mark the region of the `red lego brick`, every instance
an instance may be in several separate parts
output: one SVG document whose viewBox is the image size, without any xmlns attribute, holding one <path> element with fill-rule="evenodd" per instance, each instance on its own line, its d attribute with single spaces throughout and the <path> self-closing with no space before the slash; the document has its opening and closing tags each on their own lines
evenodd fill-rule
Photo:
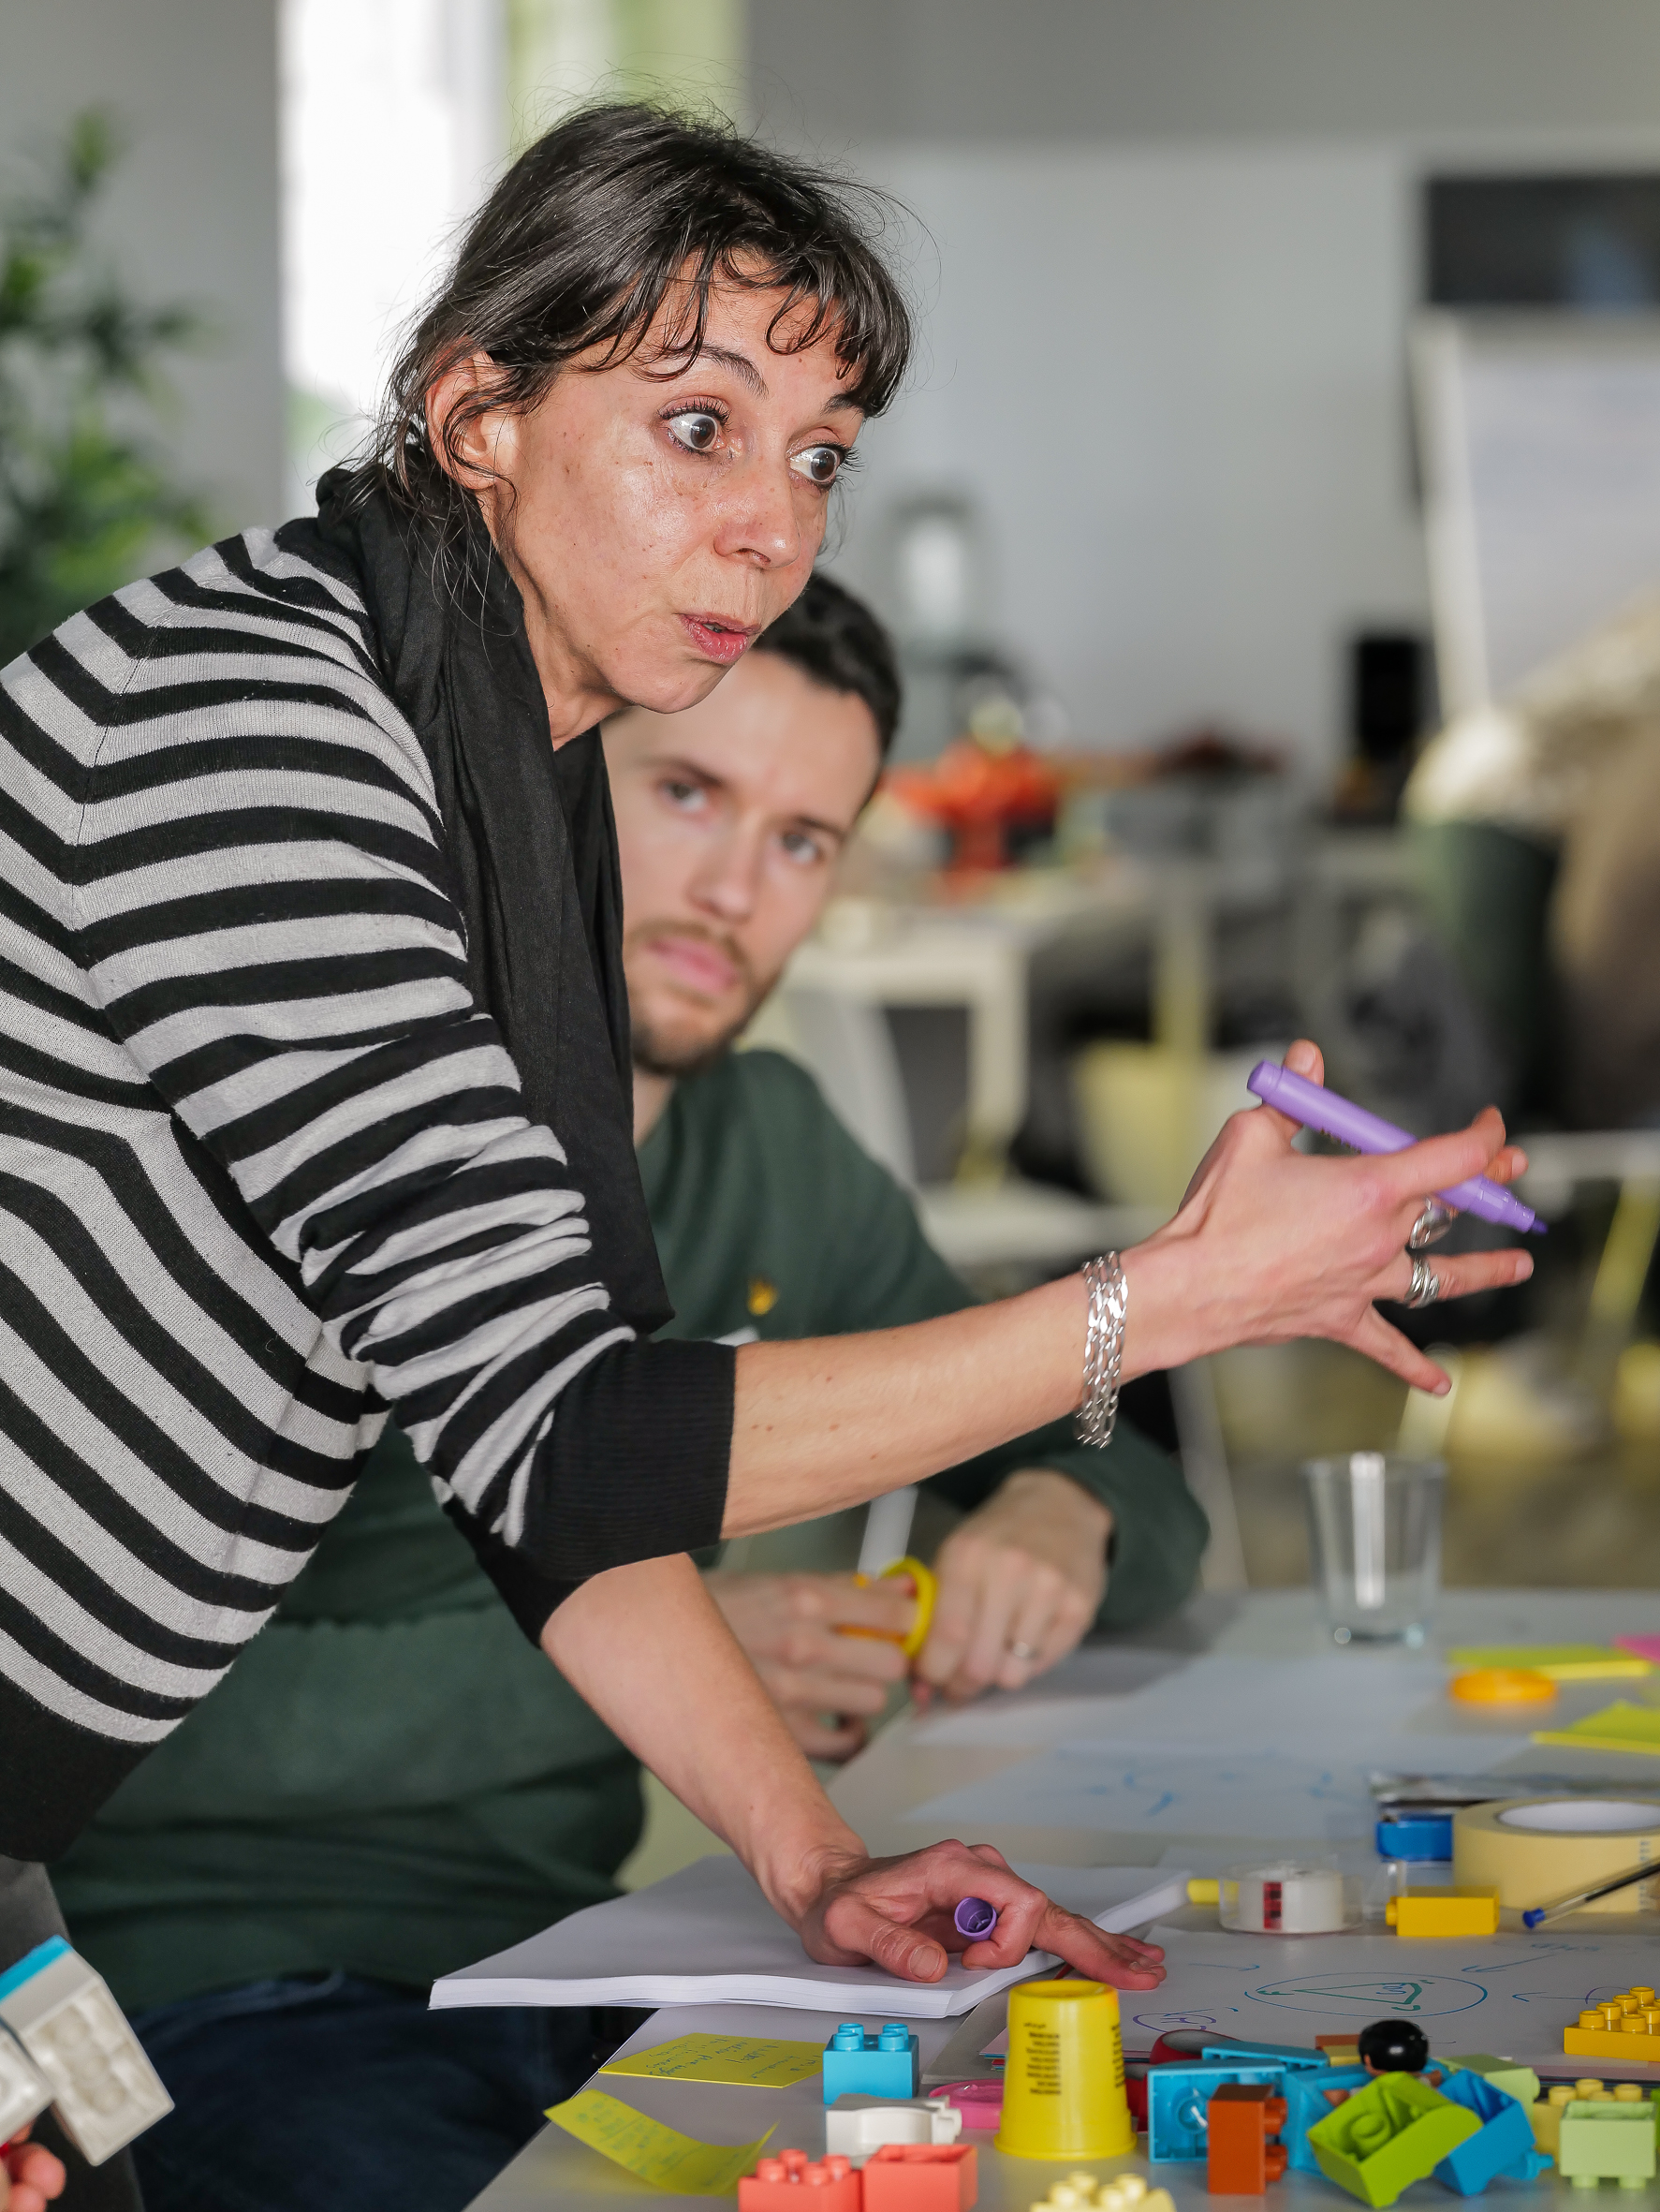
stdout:
<svg viewBox="0 0 1660 2212">
<path fill-rule="evenodd" d="M 1288 2104 L 1284 2098 L 1273 2095 L 1267 2085 L 1223 2084 L 1207 2104 L 1208 2152 L 1208 2187 L 1212 2193 L 1258 2195 L 1285 2174 L 1288 2153 L 1285 2145 L 1271 2140 L 1288 2119 Z"/>
<path fill-rule="evenodd" d="M 889 2145 L 880 2147 L 863 2168 L 864 2212 L 967 2212 L 977 2199 L 977 2167 L 976 2147 L 962 2145 Z M 815 2201 L 808 2212 L 819 2212 Z M 798 2212 L 793 2205 L 784 2212 Z"/>
<path fill-rule="evenodd" d="M 813 2161 L 804 2150 L 787 2148 L 777 2155 L 759 2160 L 755 2175 L 742 2178 L 738 2186 L 738 2212 L 861 2212 L 861 2178 L 845 2156 L 833 2155 Z"/>
</svg>

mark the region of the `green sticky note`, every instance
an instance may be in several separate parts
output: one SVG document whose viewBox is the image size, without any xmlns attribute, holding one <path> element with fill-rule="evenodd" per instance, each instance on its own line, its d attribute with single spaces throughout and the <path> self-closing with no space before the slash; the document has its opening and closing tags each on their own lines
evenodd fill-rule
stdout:
<svg viewBox="0 0 1660 2212">
<path fill-rule="evenodd" d="M 711 2144 L 693 2139 L 602 2093 L 585 2089 L 547 2112 L 548 2119 L 638 2177 L 661 2188 L 682 2193 L 718 2196 L 733 2194 L 738 2179 L 752 2166 L 773 2130 L 754 2142 L 733 2146 Z"/>
<path fill-rule="evenodd" d="M 1650 1661 L 1622 1650 L 1592 1644 L 1560 1644 L 1556 1645 L 1516 1645 L 1455 1648 L 1446 1654 L 1448 1664 L 1459 1669 L 1518 1669 L 1541 1673 L 1556 1680 L 1613 1679 L 1644 1675 L 1653 1671 Z"/>
<path fill-rule="evenodd" d="M 1539 1743 L 1622 1752 L 1660 1754 L 1660 1706 L 1636 1704 L 1626 1700 L 1620 1700 L 1560 1730 L 1534 1732 L 1533 1740 Z"/>
<path fill-rule="evenodd" d="M 819 2074 L 824 2056 L 823 2046 L 815 2042 L 699 2032 L 688 2033 L 644 2051 L 610 2060 L 600 2070 L 604 2072 L 653 2078 L 681 2079 L 716 2085 L 786 2088 Z"/>
</svg>

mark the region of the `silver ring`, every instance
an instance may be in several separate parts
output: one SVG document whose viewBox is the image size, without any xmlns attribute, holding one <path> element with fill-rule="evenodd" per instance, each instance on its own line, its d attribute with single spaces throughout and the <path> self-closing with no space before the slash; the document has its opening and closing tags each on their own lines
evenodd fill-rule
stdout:
<svg viewBox="0 0 1660 2212">
<path fill-rule="evenodd" d="M 1441 1291 L 1440 1278 L 1432 1272 L 1428 1262 L 1420 1257 L 1415 1255 L 1412 1259 L 1412 1276 L 1410 1287 L 1404 1302 L 1409 1308 L 1421 1308 L 1429 1305 L 1437 1300 Z"/>
<path fill-rule="evenodd" d="M 1415 1253 L 1431 1246 L 1446 1234 L 1454 1217 L 1453 1212 L 1437 1200 L 1432 1198 L 1426 1202 L 1408 1237 L 1405 1247 L 1409 1253 Z"/>
<path fill-rule="evenodd" d="M 1009 1655 L 1021 1661 L 1030 1661 L 1037 1656 L 1037 1648 L 1022 1641 L 1016 1640 L 1008 1642 L 1007 1648 Z"/>
</svg>

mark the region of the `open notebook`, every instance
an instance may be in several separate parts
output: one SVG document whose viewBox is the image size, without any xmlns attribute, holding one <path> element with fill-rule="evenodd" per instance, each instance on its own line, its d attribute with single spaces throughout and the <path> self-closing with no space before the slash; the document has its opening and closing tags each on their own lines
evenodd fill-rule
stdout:
<svg viewBox="0 0 1660 2212">
<path fill-rule="evenodd" d="M 430 2001 L 434 2008 L 496 2005 L 575 2006 L 742 2002 L 926 2018 L 952 2017 L 1050 1962 L 1048 1954 L 1034 1953 L 1014 1968 L 971 1972 L 953 1963 L 941 1982 L 926 1984 L 896 1980 L 871 1967 L 833 1968 L 812 1962 L 736 1858 L 711 1855 L 650 1888 L 574 1913 L 536 1937 L 436 1982 Z M 1015 1870 L 1072 1910 L 1086 1914 L 1109 1932 L 1124 1932 L 1178 1908 L 1186 1900 L 1186 1875 L 1163 1868 L 1071 1868 L 1020 1865 Z"/>
</svg>

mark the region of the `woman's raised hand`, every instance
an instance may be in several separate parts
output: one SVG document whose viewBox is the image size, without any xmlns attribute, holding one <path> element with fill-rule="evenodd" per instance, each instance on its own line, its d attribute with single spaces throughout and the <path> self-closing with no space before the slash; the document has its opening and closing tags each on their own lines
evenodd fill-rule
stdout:
<svg viewBox="0 0 1660 2212">
<path fill-rule="evenodd" d="M 1448 1387 L 1445 1374 L 1377 1312 L 1374 1300 L 1404 1300 L 1414 1274 L 1406 1241 L 1431 1193 L 1475 1174 L 1507 1183 L 1525 1168 L 1525 1155 L 1507 1143 L 1499 1113 L 1488 1108 L 1463 1130 L 1426 1140 L 1400 1153 L 1359 1158 L 1305 1155 L 1292 1149 L 1299 1125 L 1266 1105 L 1233 1114 L 1203 1159 L 1176 1217 L 1147 1242 L 1124 1255 L 1135 1372 L 1173 1364 L 1233 1344 L 1322 1336 L 1351 1345 L 1418 1387 L 1440 1394 Z M 1442 1298 L 1516 1284 L 1533 1273 L 1531 1255 L 1515 1249 L 1434 1258 Z M 1286 1054 L 1285 1067 L 1313 1082 L 1323 1082 L 1323 1058 L 1315 1044 L 1301 1040 Z"/>
</svg>

